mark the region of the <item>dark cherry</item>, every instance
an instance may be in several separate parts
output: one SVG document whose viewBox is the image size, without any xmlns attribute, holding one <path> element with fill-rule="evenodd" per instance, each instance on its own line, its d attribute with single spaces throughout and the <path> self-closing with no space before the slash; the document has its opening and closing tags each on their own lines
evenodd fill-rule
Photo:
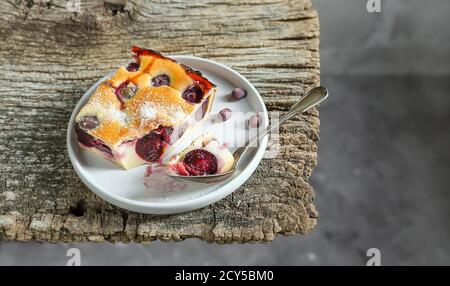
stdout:
<svg viewBox="0 0 450 286">
<path fill-rule="evenodd" d="M 170 79 L 168 75 L 166 74 L 161 74 L 159 75 L 158 75 L 153 78 L 152 79 L 152 86 L 157 87 L 161 86 L 170 85 Z"/>
<path fill-rule="evenodd" d="M 151 131 L 150 133 L 153 134 L 160 136 L 161 140 L 165 142 L 166 143 L 171 143 L 171 136 L 174 130 L 172 127 L 168 127 L 160 126 L 158 128 Z"/>
<path fill-rule="evenodd" d="M 149 133 L 149 134 L 141 138 L 137 141 L 135 150 L 138 155 L 145 160 L 150 162 L 154 162 L 158 161 L 161 156 L 163 152 L 163 149 L 165 145 L 163 141 L 158 134 L 153 133 Z"/>
<path fill-rule="evenodd" d="M 209 103 L 209 98 L 210 97 L 206 98 L 204 102 L 202 103 L 201 108 L 200 108 L 196 111 L 195 118 L 198 122 L 199 121 L 204 118 L 205 115 L 207 111 Z"/>
<path fill-rule="evenodd" d="M 88 147 L 94 147 L 95 145 L 95 138 L 84 131 L 83 131 L 79 125 L 80 124 L 75 124 L 74 129 L 76 133 L 78 141 L 84 145 Z"/>
<path fill-rule="evenodd" d="M 238 100 L 243 98 L 247 96 L 247 90 L 239 88 L 234 88 L 230 95 L 231 100 Z"/>
<path fill-rule="evenodd" d="M 152 131 L 148 134 L 141 138 L 137 141 L 135 150 L 138 155 L 145 160 L 151 162 L 155 162 L 159 160 L 163 152 L 165 146 L 167 146 L 170 142 L 170 136 L 173 132 L 173 128 L 169 127 L 160 127 L 157 129 Z"/>
<path fill-rule="evenodd" d="M 218 114 L 219 117 L 223 122 L 226 121 L 231 118 L 232 114 L 232 113 L 231 109 L 227 108 L 225 108 L 221 110 Z"/>
<path fill-rule="evenodd" d="M 88 116 L 83 116 L 80 120 L 80 124 L 79 122 L 80 127 L 86 130 L 90 130 L 95 128 L 99 126 L 100 123 L 97 117 L 93 115 L 86 115 Z"/>
<path fill-rule="evenodd" d="M 127 70 L 131 72 L 134 72 L 138 70 L 140 66 L 138 63 L 134 62 L 130 63 L 127 67 Z"/>
<path fill-rule="evenodd" d="M 80 128 L 79 124 L 74 125 L 75 133 L 76 131 L 78 141 L 87 147 L 94 147 L 100 150 L 111 155 L 112 157 L 112 152 L 110 148 L 101 141 L 95 138 L 87 133 L 81 128 Z"/>
<path fill-rule="evenodd" d="M 135 88 L 131 87 L 126 87 L 122 88 L 120 92 L 123 97 L 124 98 L 129 99 L 135 94 L 136 90 Z"/>
<path fill-rule="evenodd" d="M 109 154 L 112 155 L 112 152 L 110 148 L 106 145 L 102 143 L 99 143 L 97 140 L 96 143 L 95 148 L 99 149 L 99 150 Z"/>
<path fill-rule="evenodd" d="M 203 92 L 201 88 L 197 85 L 196 86 L 195 84 L 190 86 L 183 92 L 182 97 L 187 101 L 193 103 L 200 103 L 203 97 Z"/>
<path fill-rule="evenodd" d="M 203 149 L 196 149 L 187 153 L 184 158 L 183 162 L 187 171 L 191 175 L 196 176 L 216 174 L 217 172 L 218 164 L 216 156 L 210 152 Z"/>
<path fill-rule="evenodd" d="M 127 84 L 126 84 L 119 86 L 118 91 L 119 94 L 122 99 L 129 99 L 134 96 L 137 90 L 137 88 L 133 83 L 129 83 Z"/>
<path fill-rule="evenodd" d="M 203 102 L 202 107 L 202 118 L 204 117 L 208 108 L 209 102 L 209 97 Z"/>
<path fill-rule="evenodd" d="M 255 114 L 251 116 L 248 120 L 248 127 L 252 128 L 256 128 L 260 126 L 261 122 L 261 117 L 260 119 L 259 115 Z"/>
</svg>

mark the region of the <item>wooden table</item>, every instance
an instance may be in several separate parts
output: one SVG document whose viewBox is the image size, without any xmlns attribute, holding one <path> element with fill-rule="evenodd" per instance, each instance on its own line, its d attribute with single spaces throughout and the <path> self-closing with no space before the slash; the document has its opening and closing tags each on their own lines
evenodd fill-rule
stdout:
<svg viewBox="0 0 450 286">
<path fill-rule="evenodd" d="M 0 240 L 75 241 L 149 242 L 156 239 L 177 241 L 192 237 L 215 242 L 270 242 L 279 234 L 288 235 L 309 232 L 315 227 L 318 214 L 313 204 L 314 191 L 307 182 L 317 161 L 317 147 L 319 120 L 316 109 L 294 119 L 280 130 L 281 153 L 274 159 L 264 159 L 252 177 L 236 192 L 211 206 L 185 214 L 166 216 L 156 216 L 133 213 L 113 206 L 99 198 L 87 189 L 76 175 L 68 159 L 65 137 L 70 114 L 85 90 L 101 77 L 129 60 L 129 48 L 134 44 L 154 49 L 169 54 L 190 54 L 219 61 L 237 70 L 250 80 L 261 93 L 269 110 L 283 112 L 307 89 L 319 84 L 319 30 L 317 14 L 309 0 L 285 1 L 280 0 L 250 1 L 240 4 L 236 1 L 166 1 L 160 4 L 144 1 L 81 1 L 80 13 L 76 7 L 67 9 L 65 1 L 35 1 L 8 0 L 2 6 L 0 17 L 0 164 Z"/>
</svg>

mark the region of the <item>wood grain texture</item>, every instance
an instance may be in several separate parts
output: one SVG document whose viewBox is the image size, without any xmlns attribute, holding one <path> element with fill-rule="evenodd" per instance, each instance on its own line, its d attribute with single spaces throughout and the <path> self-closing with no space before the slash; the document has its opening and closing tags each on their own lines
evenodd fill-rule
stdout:
<svg viewBox="0 0 450 286">
<path fill-rule="evenodd" d="M 280 130 L 280 153 L 276 159 L 264 159 L 252 177 L 236 192 L 215 204 L 190 213 L 168 216 L 145 215 L 129 212 L 106 203 L 87 189 L 76 175 L 69 161 L 66 149 L 65 134 L 71 112 L 84 91 L 102 76 L 128 61 L 130 47 L 134 44 L 158 50 L 168 54 L 190 54 L 215 60 L 230 66 L 246 76 L 261 93 L 269 110 L 282 112 L 297 99 L 303 91 L 319 83 L 319 32 L 317 15 L 309 0 L 225 1 L 110 1 L 108 5 L 101 1 L 81 1 L 81 12 L 68 12 L 65 1 L 9 0 L 2 4 L 0 16 L 0 158 L 0 240 L 78 241 L 147 242 L 154 240 L 181 240 L 192 237 L 218 242 L 270 242 L 279 234 L 288 235 L 309 232 L 315 227 L 318 214 L 313 204 L 314 191 L 307 182 L 317 161 L 317 146 L 319 122 L 317 109 L 292 120 Z"/>
</svg>

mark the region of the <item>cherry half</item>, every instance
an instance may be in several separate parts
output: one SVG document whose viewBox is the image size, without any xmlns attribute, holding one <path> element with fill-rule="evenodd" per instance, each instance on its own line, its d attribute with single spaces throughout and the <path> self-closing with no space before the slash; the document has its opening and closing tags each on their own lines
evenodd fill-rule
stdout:
<svg viewBox="0 0 450 286">
<path fill-rule="evenodd" d="M 170 136 L 174 129 L 170 127 L 160 127 L 157 129 L 153 130 L 148 134 L 139 139 L 136 144 L 135 150 L 138 155 L 145 160 L 149 162 L 154 162 L 158 161 L 163 153 L 164 149 L 170 142 Z"/>
<path fill-rule="evenodd" d="M 141 138 L 137 141 L 135 150 L 138 155 L 145 160 L 150 162 L 154 162 L 158 161 L 161 156 L 163 152 L 163 149 L 165 145 L 163 141 L 158 135 L 154 133 L 150 133 Z"/>
<path fill-rule="evenodd" d="M 186 170 L 189 174 L 193 176 L 210 175 L 217 173 L 218 165 L 217 159 L 215 155 L 208 151 L 203 149 L 196 149 L 187 153 L 184 158 L 183 162 Z"/>
<path fill-rule="evenodd" d="M 200 103 L 203 97 L 203 92 L 201 88 L 197 85 L 195 84 L 186 88 L 186 89 L 182 94 L 183 99 L 184 99 L 189 102 L 194 103 Z"/>
<path fill-rule="evenodd" d="M 112 156 L 112 152 L 110 148 L 101 141 L 97 139 L 90 135 L 80 128 L 79 124 L 74 125 L 75 133 L 76 131 L 78 141 L 87 147 L 94 147 Z"/>
<path fill-rule="evenodd" d="M 137 90 L 137 87 L 131 82 L 124 82 L 117 87 L 115 93 L 122 105 L 125 100 L 129 99 L 134 96 Z"/>
<path fill-rule="evenodd" d="M 152 86 L 157 87 L 162 86 L 166 86 L 170 85 L 170 79 L 168 75 L 166 74 L 161 74 L 156 76 L 150 81 L 152 82 Z"/>
<path fill-rule="evenodd" d="M 87 133 L 81 129 L 79 124 L 75 124 L 74 128 L 76 135 L 77 133 L 77 138 L 79 142 L 88 147 L 94 147 L 95 145 L 94 140 L 95 142 L 95 138 Z"/>
<path fill-rule="evenodd" d="M 138 70 L 140 66 L 139 63 L 133 62 L 131 63 L 127 66 L 127 70 L 130 72 L 134 72 Z"/>
<path fill-rule="evenodd" d="M 80 120 L 79 126 L 84 129 L 86 130 L 90 130 L 95 128 L 99 126 L 100 124 L 99 120 L 98 119 L 95 115 L 85 115 L 87 116 L 83 116 Z"/>
</svg>

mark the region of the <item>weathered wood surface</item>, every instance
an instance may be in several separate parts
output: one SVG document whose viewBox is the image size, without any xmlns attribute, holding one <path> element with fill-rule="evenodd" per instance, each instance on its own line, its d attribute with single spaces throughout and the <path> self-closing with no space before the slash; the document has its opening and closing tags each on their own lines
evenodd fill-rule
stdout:
<svg viewBox="0 0 450 286">
<path fill-rule="evenodd" d="M 287 235 L 310 232 L 316 224 L 317 212 L 313 204 L 314 191 L 307 181 L 316 163 L 319 120 L 317 109 L 298 117 L 280 130 L 281 151 L 277 158 L 264 160 L 249 181 L 233 194 L 213 205 L 190 213 L 170 216 L 155 216 L 132 213 L 113 206 L 100 199 L 87 189 L 74 172 L 67 155 L 65 137 L 68 120 L 72 110 L 84 91 L 103 75 L 128 61 L 130 46 L 135 44 L 173 54 L 192 54 L 225 63 L 242 73 L 259 89 L 269 110 L 284 110 L 297 99 L 304 90 L 319 83 L 319 34 L 317 14 L 309 0 L 286 1 L 280 0 L 231 2 L 219 1 L 116 1 L 119 5 L 105 5 L 103 1 L 81 1 L 81 13 L 67 12 L 66 1 L 9 0 L 3 3 L 0 18 L 0 168 L 0 240 L 83 241 L 125 241 L 180 240 L 191 237 L 218 242 L 269 242 L 279 234 Z"/>
</svg>

